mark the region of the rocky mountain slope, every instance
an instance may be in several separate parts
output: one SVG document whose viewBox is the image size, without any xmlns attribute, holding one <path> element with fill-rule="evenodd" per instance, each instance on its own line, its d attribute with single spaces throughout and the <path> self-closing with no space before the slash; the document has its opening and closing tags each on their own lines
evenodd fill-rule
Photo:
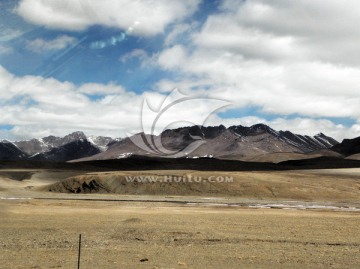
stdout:
<svg viewBox="0 0 360 269">
<path fill-rule="evenodd" d="M 53 148 L 49 151 L 33 155 L 29 158 L 30 160 L 47 161 L 52 161 L 63 162 L 76 159 L 92 156 L 101 152 L 99 149 L 86 139 L 80 139 L 66 144 L 59 147 Z"/>
<path fill-rule="evenodd" d="M 38 139 L 25 140 L 12 142 L 4 140 L 0 142 L 0 160 L 26 160 L 49 161 L 55 161 L 60 162 L 92 156 L 106 150 L 108 145 L 109 144 L 120 141 L 109 137 L 95 136 L 88 137 L 82 132 L 75 132 L 63 137 L 49 136 Z"/>
<path fill-rule="evenodd" d="M 237 159 L 248 159 L 252 157 L 275 153 L 295 153 L 306 154 L 318 151 L 326 151 L 338 143 L 336 140 L 321 133 L 313 137 L 294 134 L 288 131 L 282 131 L 278 132 L 263 124 L 258 124 L 250 127 L 238 126 L 232 126 L 228 128 L 222 125 L 213 127 L 195 126 L 166 130 L 157 136 L 153 136 L 140 133 L 130 138 L 127 138 L 117 143 L 113 143 L 108 150 L 82 160 L 94 160 L 124 158 L 134 155 L 172 157 L 181 157 L 194 158 L 207 157 Z"/>
<path fill-rule="evenodd" d="M 17 146 L 10 142 L 5 140 L 4 140 L 0 142 L 0 160 L 23 160 L 28 158 L 28 155 L 19 149 Z"/>
<path fill-rule="evenodd" d="M 16 141 L 12 143 L 18 147 L 18 148 L 30 156 L 36 154 L 47 152 L 51 150 L 65 145 L 72 142 L 82 140 L 87 140 L 93 144 L 94 146 L 98 147 L 100 151 L 107 150 L 106 145 L 116 140 L 109 137 L 96 136 L 92 136 L 88 137 L 82 132 L 78 131 L 79 132 L 74 132 L 64 137 L 49 136 L 39 139 L 32 139 L 30 140 Z"/>
<path fill-rule="evenodd" d="M 324 156 L 341 157 L 347 146 L 342 147 L 336 140 L 321 133 L 313 137 L 294 134 L 289 131 L 277 131 L 264 124 L 258 124 L 248 127 L 239 125 L 227 128 L 223 125 L 210 127 L 198 126 L 185 127 L 166 130 L 159 135 L 150 135 L 142 133 L 123 139 L 113 139 L 109 137 L 95 136 L 88 137 L 82 132 L 75 132 L 64 137 L 49 136 L 39 139 L 12 142 L 6 141 L 0 142 L 0 159 L 15 160 L 21 160 L 56 161 L 61 162 L 73 160 L 85 161 L 94 160 L 117 159 L 125 158 L 136 155 L 140 156 L 176 158 L 180 157 L 191 158 L 199 158 L 203 157 L 239 160 L 273 162 L 294 159 L 299 159 Z"/>
</svg>

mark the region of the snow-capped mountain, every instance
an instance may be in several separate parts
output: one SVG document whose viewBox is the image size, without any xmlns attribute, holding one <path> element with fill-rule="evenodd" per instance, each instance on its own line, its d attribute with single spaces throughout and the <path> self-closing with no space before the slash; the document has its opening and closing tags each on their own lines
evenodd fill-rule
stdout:
<svg viewBox="0 0 360 269">
<path fill-rule="evenodd" d="M 320 134 L 313 137 L 309 136 L 296 135 L 288 131 L 276 131 L 269 127 L 263 124 L 257 124 L 250 127 L 240 126 L 232 126 L 228 128 L 222 125 L 209 127 L 199 126 L 184 127 L 175 129 L 169 129 L 156 136 L 149 135 L 142 133 L 135 135 L 131 138 L 127 138 L 117 143 L 113 143 L 109 149 L 99 154 L 83 159 L 86 160 L 109 159 L 125 158 L 134 155 L 169 157 L 175 157 L 141 148 L 135 145 L 141 143 L 145 145 L 150 144 L 154 146 L 159 145 L 163 146 L 165 150 L 176 152 L 181 152 L 176 157 L 198 158 L 203 156 L 218 158 L 226 158 L 244 160 L 252 159 L 252 157 L 275 153 L 294 153 L 305 154 L 321 150 L 327 150 L 338 143 L 336 140 L 323 134 Z M 201 144 L 197 144 L 200 140 Z"/>
<path fill-rule="evenodd" d="M 270 156 L 270 162 L 273 155 L 285 153 L 302 155 L 319 153 L 328 156 L 342 156 L 338 153 L 330 149 L 339 143 L 334 139 L 321 133 L 314 136 L 300 135 L 287 131 L 277 131 L 264 124 L 258 124 L 248 127 L 239 125 L 227 128 L 223 125 L 210 127 L 198 126 L 185 127 L 166 130 L 157 136 L 140 133 L 130 138 L 120 139 L 114 139 L 110 137 L 96 136 L 87 136 L 82 132 L 75 132 L 63 137 L 49 136 L 39 139 L 12 142 L 6 141 L 0 142 L 0 159 L 10 159 L 17 160 L 22 159 L 56 161 L 66 161 L 78 159 L 83 160 L 94 160 L 127 158 L 134 155 L 144 156 L 197 158 L 202 157 L 220 158 L 240 160 L 259 160 L 259 156 L 266 160 L 263 156 Z M 163 146 L 163 151 L 155 151 L 146 149 L 150 144 Z M 168 156 L 166 152 L 180 152 L 175 156 Z M 145 147 L 139 147 L 139 143 L 143 143 Z"/>
<path fill-rule="evenodd" d="M 86 157 L 94 155 L 102 152 L 95 146 L 86 139 L 79 139 L 58 147 L 53 148 L 49 151 L 35 154 L 29 157 L 30 160 L 45 161 L 52 161 L 63 162 L 67 161 Z"/>
<path fill-rule="evenodd" d="M 28 157 L 28 155 L 18 148 L 16 145 L 11 142 L 6 140 L 2 140 L 0 143 L 0 160 L 20 160 L 27 159 Z"/>
<path fill-rule="evenodd" d="M 109 137 L 97 136 L 91 136 L 87 137 L 83 132 L 77 131 L 63 137 L 49 136 L 38 139 L 34 139 L 11 142 L 11 141 L 4 140 L 0 142 L 0 160 L 24 160 L 28 159 L 33 160 L 60 161 L 66 161 L 91 156 L 106 150 L 109 145 L 120 140 L 118 139 L 113 139 Z"/>
<path fill-rule="evenodd" d="M 108 148 L 108 146 L 115 142 L 119 141 L 119 139 L 114 139 L 110 137 L 98 136 L 89 136 L 88 135 L 87 140 L 94 145 L 101 151 L 106 151 Z"/>
<path fill-rule="evenodd" d="M 18 148 L 27 154 L 31 156 L 37 154 L 44 153 L 56 148 L 60 147 L 72 142 L 80 140 L 87 140 L 101 151 L 105 151 L 108 144 L 117 141 L 109 137 L 95 136 L 91 136 L 87 137 L 83 132 L 77 131 L 63 137 L 49 136 L 38 139 L 25 140 L 21 141 L 16 141 L 12 143 L 18 147 Z"/>
<path fill-rule="evenodd" d="M 25 140 L 21 141 L 16 141 L 12 143 L 15 145 L 21 150 L 27 154 L 31 156 L 32 155 L 46 152 L 51 150 L 51 149 L 59 147 L 71 142 L 86 138 L 85 134 L 82 132 L 75 132 L 63 137 L 49 136 L 38 139 Z"/>
</svg>

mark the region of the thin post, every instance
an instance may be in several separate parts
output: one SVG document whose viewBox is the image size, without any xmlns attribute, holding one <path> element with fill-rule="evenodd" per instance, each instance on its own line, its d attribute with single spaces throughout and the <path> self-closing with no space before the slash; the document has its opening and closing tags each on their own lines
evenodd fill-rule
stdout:
<svg viewBox="0 0 360 269">
<path fill-rule="evenodd" d="M 78 269 L 80 269 L 80 265 L 81 251 L 81 234 L 79 234 L 79 240 L 78 255 Z"/>
</svg>

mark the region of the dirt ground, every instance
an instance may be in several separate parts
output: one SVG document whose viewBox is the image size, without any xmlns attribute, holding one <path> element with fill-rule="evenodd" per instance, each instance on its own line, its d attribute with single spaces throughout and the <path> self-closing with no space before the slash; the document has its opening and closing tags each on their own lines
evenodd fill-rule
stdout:
<svg viewBox="0 0 360 269">
<path fill-rule="evenodd" d="M 89 201 L 12 200 L 1 201 L 0 218 L 0 268 L 77 268 L 77 249 L 78 237 L 81 232 L 83 240 L 82 247 L 81 268 L 234 268 L 360 268 L 360 235 L 359 231 L 360 217 L 359 213 L 268 209 L 254 209 L 223 207 L 185 206 L 173 205 L 165 203 L 150 203 Z"/>
<path fill-rule="evenodd" d="M 142 195 L 108 194 L 79 194 L 51 193 L 38 190 L 49 184 L 53 184 L 66 177 L 76 176 L 80 172 L 39 170 L 23 171 L 0 171 L 0 269 L 33 268 L 77 268 L 78 236 L 82 233 L 81 269 L 134 268 L 280 268 L 360 268 L 360 201 L 359 197 L 360 169 L 350 170 L 339 169 L 316 171 L 259 173 L 235 173 L 234 177 L 239 195 L 224 196 L 148 195 L 145 187 Z M 289 206 L 274 206 L 285 203 Z M 297 199 L 286 200 L 289 196 Z"/>
</svg>

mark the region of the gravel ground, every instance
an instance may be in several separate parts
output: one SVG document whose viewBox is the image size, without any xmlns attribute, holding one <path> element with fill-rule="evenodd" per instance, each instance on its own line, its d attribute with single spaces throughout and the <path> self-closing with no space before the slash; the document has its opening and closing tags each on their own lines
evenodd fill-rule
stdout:
<svg viewBox="0 0 360 269">
<path fill-rule="evenodd" d="M 191 206 L 162 203 L 87 201 L 19 200 L 1 200 L 0 205 L 0 268 L 77 268 L 77 257 L 78 237 L 81 232 L 83 238 L 81 268 L 93 269 L 104 268 L 293 268 L 360 268 L 360 234 L 358 230 L 360 222 L 360 214 L 355 212 L 339 212 L 311 210 L 255 209 L 207 206 Z"/>
</svg>

